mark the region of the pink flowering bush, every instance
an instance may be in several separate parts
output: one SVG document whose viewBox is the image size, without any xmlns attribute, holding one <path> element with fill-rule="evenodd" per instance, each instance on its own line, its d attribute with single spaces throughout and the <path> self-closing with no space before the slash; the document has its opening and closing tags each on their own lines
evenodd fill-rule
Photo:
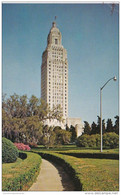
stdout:
<svg viewBox="0 0 121 195">
<path fill-rule="evenodd" d="M 22 143 L 14 143 L 14 145 L 19 149 L 17 150 L 21 150 L 26 151 L 24 150 L 28 151 L 32 148 L 29 147 L 29 145 L 26 145 Z"/>
</svg>

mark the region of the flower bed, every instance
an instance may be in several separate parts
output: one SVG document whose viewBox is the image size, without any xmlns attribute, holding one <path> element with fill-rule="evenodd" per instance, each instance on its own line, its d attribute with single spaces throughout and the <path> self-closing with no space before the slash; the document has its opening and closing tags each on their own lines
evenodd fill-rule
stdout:
<svg viewBox="0 0 121 195">
<path fill-rule="evenodd" d="M 28 146 L 30 145 L 26 145 L 22 143 L 14 143 L 14 144 L 17 148 L 18 150 L 29 151 L 32 149 Z"/>
</svg>

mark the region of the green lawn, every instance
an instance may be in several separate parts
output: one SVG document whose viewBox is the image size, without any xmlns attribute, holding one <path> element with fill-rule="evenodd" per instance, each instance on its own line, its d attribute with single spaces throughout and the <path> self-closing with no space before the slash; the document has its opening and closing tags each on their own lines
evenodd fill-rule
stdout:
<svg viewBox="0 0 121 195">
<path fill-rule="evenodd" d="M 41 146 L 37 149 L 33 149 L 34 151 L 39 152 L 39 151 L 42 152 L 55 155 L 56 156 L 63 158 L 67 162 L 74 168 L 79 178 L 83 188 L 82 191 L 118 191 L 119 189 L 119 160 L 104 159 L 84 158 L 77 158 L 72 156 L 64 155 L 64 153 L 72 152 L 95 153 L 100 153 L 100 150 L 94 149 L 95 150 L 89 149 L 79 149 L 78 147 L 78 150 L 74 149 L 74 147 L 70 146 L 68 148 L 68 146 L 64 146 L 58 150 L 56 149 L 52 151 L 52 149 L 48 150 L 44 148 L 44 151 Z M 102 151 L 105 153 L 109 153 L 113 154 L 116 153 L 116 154 L 120 151 L 117 149 L 110 149 Z M 64 151 L 63 155 L 58 153 L 62 151 Z M 66 147 L 69 149 L 66 152 L 65 149 Z"/>
<path fill-rule="evenodd" d="M 83 184 L 83 190 L 86 191 L 115 191 L 119 190 L 119 161 L 117 160 L 98 159 L 91 159 L 85 158 L 81 159 L 68 156 L 70 157 L 67 157 L 73 164 L 75 168 L 79 175 L 81 183 Z"/>
<path fill-rule="evenodd" d="M 24 160 L 18 158 L 16 162 L 12 163 L 3 163 L 2 166 L 2 190 L 5 191 L 14 191 L 27 190 L 31 185 L 36 178 L 39 172 L 41 160 L 41 158 L 39 155 L 32 153 L 24 152 L 27 154 L 27 158 Z"/>
<path fill-rule="evenodd" d="M 74 169 L 82 185 L 82 191 L 118 191 L 119 189 L 119 160 L 104 159 L 84 158 L 77 158 L 73 156 L 63 155 L 65 154 L 59 154 L 59 152 L 63 152 L 68 153 L 68 152 L 79 153 L 100 153 L 100 150 L 87 148 L 87 149 L 83 148 L 79 148 L 73 145 L 68 145 L 70 146 L 65 146 L 57 148 L 46 149 L 45 147 L 41 146 L 32 150 L 36 152 L 43 152 L 51 154 L 63 159 Z M 33 153 L 29 152 L 27 152 L 27 159 L 23 160 L 19 158 L 17 160 L 15 163 L 6 163 L 2 164 L 2 183 L 3 191 L 7 191 L 6 190 L 10 191 L 23 190 L 27 190 L 35 179 L 39 171 L 39 167 L 40 163 L 41 160 L 39 156 Z M 102 152 L 109 154 L 114 154 L 114 153 L 118 154 L 119 150 L 117 149 L 107 149 L 109 150 L 105 150 Z M 36 173 L 36 176 L 32 178 L 31 179 L 31 175 L 35 175 Z M 36 172 L 35 170 L 34 172 L 35 168 L 36 166 Z"/>
</svg>

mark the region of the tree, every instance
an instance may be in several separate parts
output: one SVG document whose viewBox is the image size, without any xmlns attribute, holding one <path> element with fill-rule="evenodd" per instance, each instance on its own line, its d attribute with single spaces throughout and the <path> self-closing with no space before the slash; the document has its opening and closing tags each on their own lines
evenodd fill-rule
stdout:
<svg viewBox="0 0 121 195">
<path fill-rule="evenodd" d="M 113 124 L 111 119 L 108 119 L 107 122 L 106 132 L 113 132 Z"/>
<path fill-rule="evenodd" d="M 28 116 L 28 108 L 27 99 L 27 95 L 22 95 L 24 96 L 20 96 L 19 100 L 20 106 L 20 112 L 19 110 L 20 113 L 19 114 L 20 118 L 23 118 Z"/>
<path fill-rule="evenodd" d="M 88 136 L 91 132 L 91 128 L 88 122 L 86 121 L 84 121 L 84 133 L 82 134 L 87 134 Z"/>
<path fill-rule="evenodd" d="M 38 116 L 30 116 L 32 117 L 27 117 L 25 121 L 26 128 L 25 133 L 26 141 L 27 143 L 31 142 L 38 143 L 41 138 L 43 134 L 42 132 L 43 128 L 42 122 L 41 124 Z"/>
<path fill-rule="evenodd" d="M 114 118 L 116 119 L 115 122 L 115 124 L 113 128 L 115 133 L 119 135 L 119 116 L 116 115 Z"/>
<path fill-rule="evenodd" d="M 56 136 L 54 130 L 53 132 L 53 127 L 50 126 L 50 127 L 47 125 L 43 127 L 43 132 L 42 130 L 43 134 L 43 135 L 41 139 L 41 143 L 46 147 L 48 148 L 53 146 L 55 143 Z"/>
<path fill-rule="evenodd" d="M 51 120 L 52 119 L 56 119 L 60 121 L 62 120 L 62 110 L 59 105 L 50 110 L 47 104 L 42 100 L 32 95 L 29 101 L 26 95 L 20 96 L 16 94 L 14 94 L 8 98 L 7 99 L 5 95 L 3 95 L 2 100 L 2 114 L 3 112 L 2 119 L 2 135 L 7 138 L 13 141 L 14 142 L 18 142 L 20 141 L 24 143 L 29 142 L 36 142 L 34 143 L 40 142 L 42 137 L 45 134 L 42 132 L 42 128 L 45 120 L 47 119 Z M 49 132 L 50 134 L 50 130 L 49 128 Z M 51 139 L 52 141 L 52 136 Z"/>
<path fill-rule="evenodd" d="M 59 144 L 66 144 L 70 143 L 71 137 L 71 132 L 66 131 L 66 130 L 61 129 L 57 129 L 55 130 L 56 138 L 56 142 L 57 146 Z"/>
<path fill-rule="evenodd" d="M 39 99 L 33 95 L 32 95 L 30 99 L 29 100 L 29 107 L 30 115 L 33 116 L 38 114 L 38 113 Z"/>
<path fill-rule="evenodd" d="M 77 134 L 74 126 L 71 125 L 69 131 L 69 133 L 70 131 L 72 136 L 71 137 L 71 142 L 75 142 L 76 138 L 77 138 Z"/>
<path fill-rule="evenodd" d="M 92 123 L 91 128 L 91 134 L 100 134 L 100 121 L 101 123 L 100 118 L 101 117 L 97 116 L 98 117 L 97 124 L 94 122 Z M 102 122 L 102 126 L 103 134 L 105 133 L 105 121 L 103 118 Z"/>
<path fill-rule="evenodd" d="M 93 122 L 91 126 L 91 134 L 96 134 L 97 128 L 97 126 L 95 122 Z"/>
</svg>

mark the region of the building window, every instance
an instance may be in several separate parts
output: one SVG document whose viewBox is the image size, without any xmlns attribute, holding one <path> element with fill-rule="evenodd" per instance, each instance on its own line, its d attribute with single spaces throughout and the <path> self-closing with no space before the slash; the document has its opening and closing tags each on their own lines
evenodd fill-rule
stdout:
<svg viewBox="0 0 121 195">
<path fill-rule="evenodd" d="M 55 44 L 58 44 L 58 40 L 56 38 L 55 40 Z"/>
</svg>

